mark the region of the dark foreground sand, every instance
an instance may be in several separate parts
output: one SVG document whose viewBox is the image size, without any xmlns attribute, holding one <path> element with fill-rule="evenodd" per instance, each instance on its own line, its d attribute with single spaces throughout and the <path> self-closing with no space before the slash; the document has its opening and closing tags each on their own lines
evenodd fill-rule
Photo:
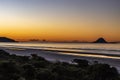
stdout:
<svg viewBox="0 0 120 80">
<path fill-rule="evenodd" d="M 110 58 L 105 58 L 103 57 L 99 58 L 95 56 L 94 57 L 82 55 L 70 55 L 74 53 L 70 53 L 55 51 L 49 51 L 37 49 L 15 49 L 11 48 L 13 49 L 4 48 L 0 48 L 1 49 L 2 49 L 10 53 L 11 54 L 15 54 L 25 56 L 29 56 L 31 54 L 36 54 L 40 56 L 45 58 L 50 61 L 60 61 L 67 62 L 71 62 L 72 60 L 77 58 L 78 59 L 85 59 L 91 62 L 92 64 L 93 61 L 97 61 L 101 63 L 105 63 L 117 68 L 120 73 L 120 59 L 118 58 L 115 59 L 114 57 L 114 59 Z"/>
</svg>

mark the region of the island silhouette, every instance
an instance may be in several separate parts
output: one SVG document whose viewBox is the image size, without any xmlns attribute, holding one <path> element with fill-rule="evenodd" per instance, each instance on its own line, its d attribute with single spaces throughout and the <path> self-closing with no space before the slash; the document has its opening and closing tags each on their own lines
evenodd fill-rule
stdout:
<svg viewBox="0 0 120 80">
<path fill-rule="evenodd" d="M 95 42 L 94 40 L 94 43 L 108 43 L 105 39 L 101 37 L 102 38 L 98 38 Z"/>
</svg>

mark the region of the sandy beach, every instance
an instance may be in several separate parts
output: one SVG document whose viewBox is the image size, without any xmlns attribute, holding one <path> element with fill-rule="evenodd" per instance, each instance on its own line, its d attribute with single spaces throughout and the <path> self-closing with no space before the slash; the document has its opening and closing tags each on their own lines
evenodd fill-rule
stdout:
<svg viewBox="0 0 120 80">
<path fill-rule="evenodd" d="M 40 56 L 45 58 L 46 59 L 50 61 L 60 61 L 67 62 L 71 62 L 72 60 L 77 58 L 78 59 L 85 59 L 91 62 L 90 63 L 94 62 L 92 61 L 98 61 L 100 63 L 105 63 L 111 65 L 112 67 L 116 67 L 119 72 L 120 72 L 120 59 L 105 58 L 103 57 L 104 58 L 100 57 L 102 58 L 98 57 L 100 58 L 93 56 L 94 57 L 82 55 L 82 52 L 81 55 L 72 55 L 72 53 L 61 52 L 57 51 L 52 51 L 48 50 L 50 51 L 38 49 L 12 49 L 4 48 L 0 48 L 1 49 L 2 49 L 10 53 L 11 54 L 13 54 L 25 56 L 29 56 L 31 54 L 36 54 Z"/>
</svg>

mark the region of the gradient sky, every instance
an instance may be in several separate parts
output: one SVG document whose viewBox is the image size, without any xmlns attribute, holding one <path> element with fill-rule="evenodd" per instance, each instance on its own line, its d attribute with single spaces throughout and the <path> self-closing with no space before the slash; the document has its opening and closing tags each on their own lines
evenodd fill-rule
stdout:
<svg viewBox="0 0 120 80">
<path fill-rule="evenodd" d="M 18 40 L 40 39 L 44 39 L 52 41 L 70 41 L 74 40 L 87 41 L 93 41 L 97 38 L 99 37 L 103 37 L 107 39 L 109 41 L 120 41 L 120 0 L 0 0 L 0 36 L 4 36 L 12 38 Z"/>
</svg>

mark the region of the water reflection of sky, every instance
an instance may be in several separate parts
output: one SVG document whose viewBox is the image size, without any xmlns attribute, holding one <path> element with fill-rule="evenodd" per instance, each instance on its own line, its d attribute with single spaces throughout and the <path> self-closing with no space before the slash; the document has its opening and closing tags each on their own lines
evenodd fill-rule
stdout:
<svg viewBox="0 0 120 80">
<path fill-rule="evenodd" d="M 97 55 L 87 54 L 79 54 L 73 53 L 75 54 L 71 53 L 58 53 L 61 54 L 68 55 L 79 56 L 90 57 L 103 58 L 109 58 L 116 59 L 120 59 L 120 57 L 108 56 L 103 55 L 99 55 L 95 54 Z"/>
<path fill-rule="evenodd" d="M 78 44 L 74 43 L 76 44 L 72 43 L 0 43 L 0 47 L 9 48 L 7 49 L 16 50 L 33 49 L 39 49 L 55 51 L 55 50 L 65 52 L 63 51 L 67 52 L 68 55 L 69 52 L 73 52 L 70 54 L 79 56 L 81 55 L 81 56 L 85 55 L 83 56 L 88 56 L 101 57 L 99 56 L 103 57 L 114 58 L 115 56 L 115 58 L 119 55 L 120 57 L 120 44 Z M 94 53 L 94 55 L 92 54 L 79 54 L 82 53 Z M 110 57 L 110 54 L 111 55 L 116 55 L 113 57 L 114 56 Z M 108 55 L 109 55 L 109 56 L 105 56 Z M 97 55 L 98 54 L 100 55 Z M 106 55 L 103 55 L 104 54 Z"/>
<path fill-rule="evenodd" d="M 58 52 L 56 50 L 57 54 L 71 55 L 71 56 L 96 57 L 96 58 L 111 58 L 111 59 L 120 59 L 120 56 L 117 56 L 118 55 L 110 56 L 110 55 L 104 55 L 104 54 L 93 54 L 92 52 L 91 54 L 89 53 L 89 54 L 86 54 L 86 53 L 74 53 L 73 51 L 71 54 L 70 52 L 65 52 L 63 51 L 63 52 L 60 52 L 58 51 Z M 28 50 L 24 48 L 15 48 L 15 47 L 11 47 L 11 48 L 5 48 L 9 50 L 12 50 L 12 51 L 24 51 L 25 50 Z M 53 52 L 54 51 L 55 52 L 54 49 L 51 49 L 51 51 L 50 52 Z M 43 49 L 43 50 L 50 50 L 50 49 Z M 53 50 L 53 51 L 52 50 Z M 72 50 L 71 50 L 72 51 Z M 83 51 L 84 52 L 84 51 Z"/>
</svg>

